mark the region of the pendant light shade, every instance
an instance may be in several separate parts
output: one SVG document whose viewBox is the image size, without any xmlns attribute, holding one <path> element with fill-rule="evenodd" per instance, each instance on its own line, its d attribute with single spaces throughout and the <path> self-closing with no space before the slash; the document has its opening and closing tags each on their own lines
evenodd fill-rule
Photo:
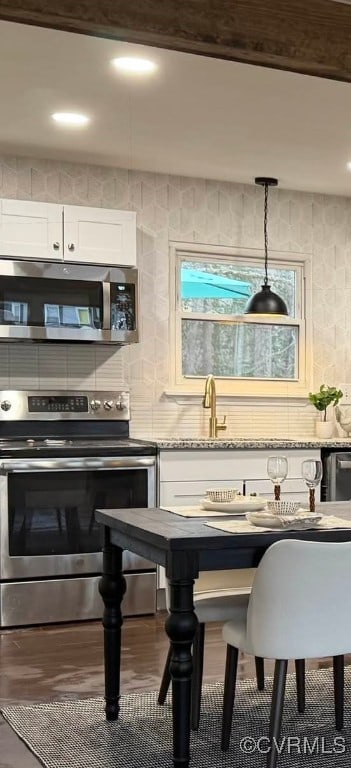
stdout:
<svg viewBox="0 0 351 768">
<path fill-rule="evenodd" d="M 250 298 L 245 309 L 245 314 L 265 314 L 288 315 L 288 311 L 285 303 L 282 298 L 272 291 L 268 284 L 263 284 L 260 291 Z"/>
<path fill-rule="evenodd" d="M 264 265 L 265 273 L 264 282 L 260 291 L 250 298 L 244 310 L 245 314 L 264 315 L 288 315 L 288 309 L 283 299 L 278 295 L 272 291 L 268 282 L 268 234 L 267 230 L 268 210 L 268 192 L 269 186 L 278 186 L 278 180 L 273 178 L 265 177 L 256 177 L 255 183 L 264 187 L 264 238 L 265 260 Z"/>
</svg>

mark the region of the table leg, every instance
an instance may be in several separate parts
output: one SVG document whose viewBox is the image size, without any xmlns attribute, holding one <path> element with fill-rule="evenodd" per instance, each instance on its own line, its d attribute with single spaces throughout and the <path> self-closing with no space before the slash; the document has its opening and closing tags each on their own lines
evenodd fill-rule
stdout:
<svg viewBox="0 0 351 768">
<path fill-rule="evenodd" d="M 103 559 L 103 572 L 99 584 L 99 590 L 104 602 L 103 622 L 104 634 L 104 652 L 106 719 L 110 721 L 118 719 L 119 712 L 120 684 L 121 629 L 123 623 L 121 605 L 126 588 L 126 583 L 122 570 L 122 558 L 123 550 L 116 546 L 111 544 L 109 529 L 105 527 L 104 536 Z"/>
<path fill-rule="evenodd" d="M 166 632 L 170 639 L 172 651 L 170 670 L 172 681 L 173 736 L 173 762 L 174 768 L 188 768 L 190 757 L 190 721 L 191 699 L 192 665 L 192 645 L 198 624 L 193 605 L 193 588 L 194 580 L 170 580 L 170 612 L 165 624 Z"/>
</svg>

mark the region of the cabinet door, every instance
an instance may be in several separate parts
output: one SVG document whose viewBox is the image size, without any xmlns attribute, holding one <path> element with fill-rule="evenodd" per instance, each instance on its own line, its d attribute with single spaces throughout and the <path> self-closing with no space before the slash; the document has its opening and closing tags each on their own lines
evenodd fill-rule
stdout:
<svg viewBox="0 0 351 768">
<path fill-rule="evenodd" d="M 308 490 L 304 480 L 299 478 L 291 479 L 287 478 L 281 486 L 281 499 L 284 500 L 299 501 L 303 507 L 308 506 Z M 251 480 L 246 482 L 246 494 L 248 495 L 254 492 L 267 499 L 274 499 L 273 483 L 269 480 L 263 479 L 258 479 L 256 480 Z M 316 501 L 320 501 L 320 486 L 316 490 Z"/>
<path fill-rule="evenodd" d="M 78 206 L 64 206 L 64 260 L 77 262 L 127 266 L 136 266 L 136 213 L 131 211 L 119 211 L 112 209 L 103 209 Z"/>
<path fill-rule="evenodd" d="M 235 487 L 238 491 L 242 492 L 242 482 L 238 480 L 223 481 L 203 480 L 204 481 L 182 482 L 160 482 L 160 506 L 180 506 L 199 505 L 206 493 L 206 489 L 211 488 L 218 488 Z"/>
<path fill-rule="evenodd" d="M 49 259 L 61 259 L 63 255 L 62 228 L 62 206 L 54 204 L 37 202 L 2 199 L 0 213 L 0 255 L 18 258 Z"/>
</svg>

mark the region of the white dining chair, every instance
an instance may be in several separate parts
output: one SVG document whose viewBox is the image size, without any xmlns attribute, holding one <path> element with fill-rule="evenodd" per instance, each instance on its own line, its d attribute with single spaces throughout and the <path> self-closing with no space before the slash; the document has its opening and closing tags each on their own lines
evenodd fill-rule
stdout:
<svg viewBox="0 0 351 768">
<path fill-rule="evenodd" d="M 237 571 L 230 571 L 233 588 L 224 587 L 220 585 L 228 582 L 228 572 L 225 572 L 226 578 L 219 572 L 201 574 L 194 587 L 194 607 L 198 621 L 198 628 L 193 645 L 193 666 L 191 704 L 191 730 L 198 730 L 200 717 L 205 635 L 205 624 L 215 622 L 226 622 L 237 614 L 241 615 L 243 611 L 246 615 L 254 569 Z M 169 647 L 157 700 L 160 705 L 164 704 L 171 680 L 170 671 L 171 647 Z M 264 659 L 256 657 L 255 660 L 258 691 L 264 689 Z M 168 582 L 166 588 L 166 607 L 169 611 L 170 594 Z"/>
<path fill-rule="evenodd" d="M 267 768 L 275 768 L 278 756 L 275 746 L 279 741 L 283 709 L 288 659 L 333 657 L 336 730 L 343 728 L 344 654 L 351 652 L 351 597 L 350 586 L 351 564 L 351 542 L 341 543 L 325 543 L 294 540 L 277 541 L 266 551 L 255 573 L 251 592 L 246 609 L 236 613 L 223 627 L 223 638 L 227 645 L 221 747 L 225 752 L 229 746 L 235 692 L 238 651 L 266 658 L 275 659 L 275 666 L 269 730 L 271 749 L 267 757 Z"/>
</svg>

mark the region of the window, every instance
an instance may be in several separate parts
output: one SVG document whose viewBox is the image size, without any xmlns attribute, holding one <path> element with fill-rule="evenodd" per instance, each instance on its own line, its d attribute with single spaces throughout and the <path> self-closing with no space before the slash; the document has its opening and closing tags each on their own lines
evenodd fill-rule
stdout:
<svg viewBox="0 0 351 768">
<path fill-rule="evenodd" d="M 306 394 L 309 384 L 311 360 L 307 358 L 309 324 L 306 320 L 306 281 L 309 277 L 309 259 L 301 254 L 274 254 L 270 256 L 269 279 L 271 286 L 287 303 L 289 317 L 257 317 L 244 315 L 244 309 L 249 297 L 259 290 L 263 281 L 263 257 L 260 251 L 194 246 L 184 246 L 172 245 L 172 259 L 173 291 L 175 311 L 172 325 L 174 373 L 174 383 L 184 391 L 200 391 L 203 387 L 203 380 L 210 372 L 218 379 L 217 389 L 224 394 L 252 394 L 258 395 Z"/>
</svg>

